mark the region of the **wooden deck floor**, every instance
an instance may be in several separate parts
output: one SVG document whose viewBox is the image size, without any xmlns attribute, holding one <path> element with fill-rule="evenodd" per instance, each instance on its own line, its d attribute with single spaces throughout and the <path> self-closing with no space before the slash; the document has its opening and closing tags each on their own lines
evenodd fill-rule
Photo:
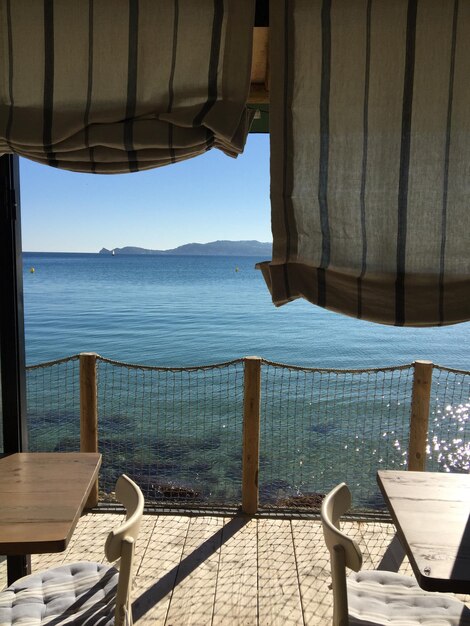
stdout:
<svg viewBox="0 0 470 626">
<path fill-rule="evenodd" d="M 133 610 L 136 626 L 152 625 L 179 626 L 189 624 L 196 626 L 216 626 L 327 625 L 331 623 L 332 593 L 329 589 L 329 562 L 319 522 L 310 520 L 252 519 L 242 517 L 145 515 L 136 551 L 136 575 L 133 593 Z M 52 555 L 37 555 L 32 558 L 33 571 L 67 562 L 82 560 L 103 561 L 103 547 L 106 533 L 118 523 L 118 516 L 110 514 L 88 514 L 81 519 L 66 552 Z M 364 569 L 383 567 L 397 571 L 401 553 L 392 525 L 374 522 L 345 522 L 344 529 L 357 540 L 364 553 Z M 411 574 L 411 569 L 405 558 L 399 567 L 400 572 Z"/>
</svg>

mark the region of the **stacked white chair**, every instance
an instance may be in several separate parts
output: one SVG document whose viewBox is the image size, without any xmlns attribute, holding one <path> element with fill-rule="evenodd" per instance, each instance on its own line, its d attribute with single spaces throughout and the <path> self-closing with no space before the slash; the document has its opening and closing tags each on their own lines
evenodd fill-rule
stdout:
<svg viewBox="0 0 470 626">
<path fill-rule="evenodd" d="M 351 506 L 351 494 L 346 484 L 342 483 L 333 489 L 324 499 L 321 510 L 321 516 L 325 541 L 330 554 L 333 595 L 333 626 L 411 626 L 420 624 L 426 626 L 458 626 L 470 625 L 470 611 L 465 604 L 450 594 L 427 592 L 421 589 L 414 578 L 387 571 L 361 571 L 362 561 L 362 554 L 357 543 L 341 531 L 339 519 Z M 352 569 L 355 573 L 346 576 L 346 568 Z"/>
<path fill-rule="evenodd" d="M 127 513 L 125 522 L 108 535 L 104 549 L 107 560 L 115 566 L 92 562 L 81 562 L 65 565 L 29 575 L 18 580 L 0 594 L 0 626 L 22 625 L 27 626 L 59 626 L 70 624 L 77 626 L 132 626 L 132 615 L 130 607 L 130 594 L 132 582 L 134 552 L 144 508 L 144 498 L 138 486 L 123 474 L 116 483 L 116 496 L 126 509 Z"/>
</svg>

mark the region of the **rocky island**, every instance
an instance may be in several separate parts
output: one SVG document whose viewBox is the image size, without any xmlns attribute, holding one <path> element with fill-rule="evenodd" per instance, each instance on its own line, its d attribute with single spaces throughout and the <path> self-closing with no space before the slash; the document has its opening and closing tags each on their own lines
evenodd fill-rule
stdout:
<svg viewBox="0 0 470 626">
<path fill-rule="evenodd" d="M 269 242 L 260 242 L 255 240 L 237 241 L 220 240 L 203 244 L 199 243 L 191 243 L 185 244 L 173 249 L 165 250 L 154 250 L 131 246 L 111 249 L 103 248 L 99 251 L 100 254 L 117 255 L 185 255 L 190 256 L 194 255 L 221 256 L 261 256 L 270 257 L 272 252 L 272 244 Z"/>
</svg>

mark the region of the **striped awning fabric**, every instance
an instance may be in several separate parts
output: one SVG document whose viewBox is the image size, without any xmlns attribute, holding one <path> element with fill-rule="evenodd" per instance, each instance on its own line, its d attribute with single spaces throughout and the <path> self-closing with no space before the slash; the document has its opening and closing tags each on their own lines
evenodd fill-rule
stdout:
<svg viewBox="0 0 470 626">
<path fill-rule="evenodd" d="M 359 318 L 388 324 L 422 326 L 450 324 L 470 320 L 470 2 L 465 0 L 272 0 L 270 13 L 271 45 L 271 188 L 273 244 L 273 261 L 260 265 L 276 306 L 301 297 L 320 306 Z"/>
<path fill-rule="evenodd" d="M 198 155 L 215 146 L 232 157 L 242 152 L 252 117 L 245 106 L 249 90 L 254 0 L 51 0 L 0 0 L 0 153 L 14 153 L 48 165 L 81 172 L 112 173 L 132 172 L 169 164 Z"/>
</svg>

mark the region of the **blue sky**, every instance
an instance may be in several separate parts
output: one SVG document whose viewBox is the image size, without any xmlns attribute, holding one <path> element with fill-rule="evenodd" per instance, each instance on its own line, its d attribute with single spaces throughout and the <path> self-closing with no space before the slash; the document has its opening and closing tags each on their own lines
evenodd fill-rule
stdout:
<svg viewBox="0 0 470 626">
<path fill-rule="evenodd" d="M 269 190 L 269 135 L 249 135 L 244 153 L 234 160 L 215 149 L 203 155 L 180 163 L 135 174 L 117 175 L 87 175 L 59 170 L 22 159 L 20 164 L 23 251 L 97 252 L 103 247 L 112 248 L 130 245 L 156 249 L 167 249 L 191 242 L 207 242 L 219 239 L 271 241 Z"/>
</svg>

